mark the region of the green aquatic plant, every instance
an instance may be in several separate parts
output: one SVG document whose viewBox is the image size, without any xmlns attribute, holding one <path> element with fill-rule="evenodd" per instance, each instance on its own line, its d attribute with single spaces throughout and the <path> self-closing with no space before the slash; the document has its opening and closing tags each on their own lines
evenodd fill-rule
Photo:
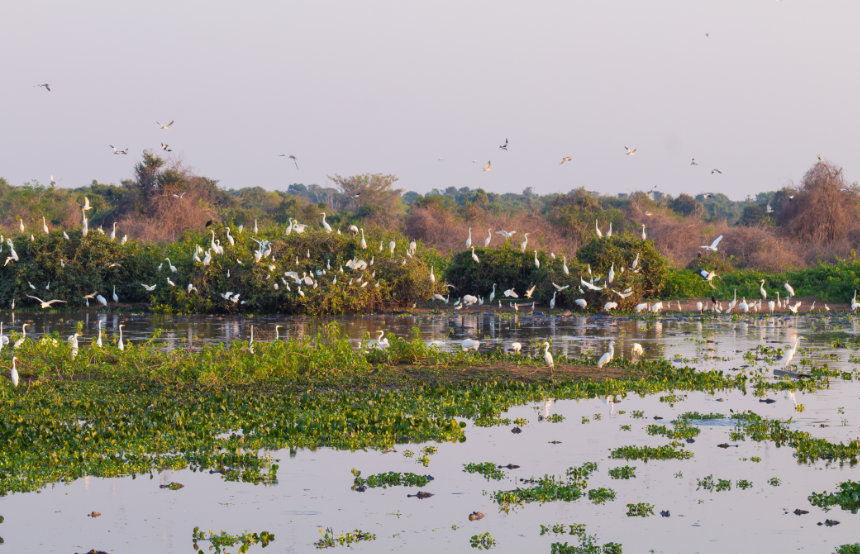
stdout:
<svg viewBox="0 0 860 554">
<path fill-rule="evenodd" d="M 470 537 L 470 546 L 479 550 L 488 550 L 496 546 L 496 539 L 488 532 L 479 535 L 477 534 Z"/>
<path fill-rule="evenodd" d="M 370 488 L 384 488 L 396 486 L 423 487 L 434 479 L 431 475 L 419 475 L 412 473 L 404 473 L 390 472 L 371 475 L 366 478 L 361 477 L 361 472 L 353 468 L 350 472 L 354 475 L 353 490 L 363 487 Z"/>
<path fill-rule="evenodd" d="M 632 466 L 625 466 L 614 467 L 609 470 L 609 476 L 613 479 L 628 479 L 635 478 L 635 474 L 636 468 Z"/>
<path fill-rule="evenodd" d="M 654 514 L 654 505 L 640 502 L 641 503 L 627 503 L 627 511 L 626 515 L 629 517 L 647 517 Z"/>
<path fill-rule="evenodd" d="M 198 554 L 203 554 L 203 550 L 199 548 L 198 542 L 206 541 L 210 543 L 209 550 L 214 550 L 218 554 L 230 554 L 226 547 L 232 547 L 238 544 L 239 548 L 236 552 L 240 554 L 247 553 L 250 546 L 256 544 L 260 544 L 262 548 L 266 548 L 269 544 L 275 540 L 275 535 L 267 531 L 263 531 L 256 533 L 247 532 L 237 535 L 233 535 L 223 531 L 216 535 L 211 529 L 208 533 L 203 532 L 199 527 L 195 527 L 192 532 L 192 545 Z"/>
<path fill-rule="evenodd" d="M 587 494 L 589 500 L 596 504 L 602 504 L 606 502 L 614 500 L 616 495 L 614 490 L 607 488 L 599 488 L 597 489 L 589 489 Z"/>
<path fill-rule="evenodd" d="M 336 534 L 330 526 L 324 530 L 320 528 L 319 532 L 322 537 L 312 544 L 318 549 L 329 548 L 334 547 L 339 545 L 344 546 L 351 546 L 356 543 L 371 541 L 376 539 L 376 535 L 372 533 L 358 529 L 344 533 Z"/>
<path fill-rule="evenodd" d="M 670 429 L 663 425 L 650 425 L 645 429 L 649 435 L 660 435 L 672 439 L 685 439 L 697 437 L 700 432 L 699 428 L 689 424 L 684 420 L 679 420 L 674 424 L 674 428 Z"/>
<path fill-rule="evenodd" d="M 860 439 L 854 439 L 845 443 L 834 443 L 822 438 L 815 438 L 805 431 L 793 430 L 789 428 L 790 421 L 772 420 L 764 418 L 751 412 L 746 412 L 735 416 L 737 420 L 737 428 L 735 432 L 755 441 L 772 441 L 778 447 L 785 445 L 794 449 L 794 455 L 800 463 L 812 463 L 819 460 L 823 460 L 828 463 L 835 461 L 856 465 L 860 459 Z"/>
<path fill-rule="evenodd" d="M 697 480 L 697 490 L 702 489 L 712 492 L 721 492 L 731 490 L 731 480 L 718 478 L 715 482 L 713 474 Z"/>
<path fill-rule="evenodd" d="M 540 478 L 532 478 L 523 481 L 533 486 L 527 487 L 519 487 L 515 489 L 506 491 L 495 491 L 490 497 L 505 511 L 509 511 L 512 506 L 535 502 L 544 503 L 554 501 L 575 501 L 584 495 L 583 491 L 588 485 L 587 479 L 597 468 L 597 464 L 593 462 L 587 462 L 581 466 L 568 468 L 564 477 L 546 475 Z"/>
<path fill-rule="evenodd" d="M 658 447 L 642 446 L 625 446 L 614 449 L 610 452 L 610 457 L 614 459 L 639 460 L 646 462 L 651 459 L 662 460 L 676 459 L 681 460 L 688 459 L 693 457 L 693 453 L 687 450 L 678 449 L 672 444 Z"/>
<path fill-rule="evenodd" d="M 622 554 L 622 548 L 620 544 L 616 543 L 608 543 L 600 545 L 597 535 L 588 535 L 584 524 L 570 524 L 566 525 L 557 523 L 550 526 L 540 525 L 540 536 L 551 533 L 554 534 L 565 534 L 573 536 L 579 540 L 578 544 L 572 544 L 555 542 L 551 546 L 551 553 L 560 554 Z"/>
<path fill-rule="evenodd" d="M 834 552 L 837 554 L 860 554 L 860 543 L 854 543 L 852 544 L 847 544 L 839 546 Z"/>
<path fill-rule="evenodd" d="M 472 463 L 464 464 L 464 468 L 463 471 L 467 473 L 477 473 L 483 476 L 487 480 L 500 480 L 505 477 L 505 473 L 492 462 L 485 462 L 483 463 Z"/>
<path fill-rule="evenodd" d="M 839 484 L 839 491 L 832 493 L 825 492 L 817 493 L 812 493 L 809 497 L 810 503 L 827 511 L 834 505 L 838 505 L 842 510 L 849 511 L 855 514 L 860 510 L 860 482 L 846 481 Z"/>
<path fill-rule="evenodd" d="M 736 481 L 736 485 L 739 489 L 744 490 L 751 488 L 753 486 L 752 482 L 749 481 L 745 479 L 741 479 L 741 480 Z"/>
</svg>

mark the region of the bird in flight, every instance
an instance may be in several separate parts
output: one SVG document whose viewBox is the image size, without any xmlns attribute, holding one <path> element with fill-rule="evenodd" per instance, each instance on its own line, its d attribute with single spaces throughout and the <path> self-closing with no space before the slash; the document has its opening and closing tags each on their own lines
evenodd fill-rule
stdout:
<svg viewBox="0 0 860 554">
<path fill-rule="evenodd" d="M 185 195 L 187 191 L 184 191 L 180 194 L 172 194 L 172 196 L 178 198 L 178 199 L 182 199 Z"/>
<path fill-rule="evenodd" d="M 49 301 L 45 301 L 37 297 L 30 295 L 26 295 L 27 297 L 32 298 L 40 302 L 41 308 L 44 309 L 50 308 L 53 303 L 61 302 L 65 303 L 65 301 L 57 299 L 53 299 Z"/>
<path fill-rule="evenodd" d="M 162 129 L 167 130 L 173 125 L 174 121 L 175 120 L 171 120 L 169 123 L 165 124 L 161 124 L 160 122 L 156 121 L 157 125 Z"/>
<path fill-rule="evenodd" d="M 47 90 L 46 91 L 50 92 L 51 90 L 49 83 L 44 83 L 40 84 L 37 84 L 33 86 L 36 87 L 43 87 Z"/>
<path fill-rule="evenodd" d="M 723 238 L 723 235 L 719 235 L 710 245 L 706 246 L 700 246 L 700 248 L 704 248 L 704 249 L 713 251 L 717 251 L 717 247 L 720 242 Z"/>
<path fill-rule="evenodd" d="M 722 171 L 716 168 L 715 168 L 711 170 L 711 174 L 722 174 Z"/>
<path fill-rule="evenodd" d="M 504 143 L 504 144 L 499 146 L 500 149 L 507 151 L 509 143 L 509 141 L 507 137 Z"/>
<path fill-rule="evenodd" d="M 698 163 L 695 158 L 692 158 L 690 164 L 692 166 L 697 166 L 698 164 Z"/>
<path fill-rule="evenodd" d="M 625 145 L 626 155 L 631 156 L 635 155 L 637 153 L 637 149 L 635 148 L 631 149 L 626 146 Z"/>
<path fill-rule="evenodd" d="M 491 161 L 488 161 L 484 168 L 482 170 L 483 172 L 487 172 L 491 171 Z"/>
<path fill-rule="evenodd" d="M 571 162 L 572 160 L 571 156 L 564 156 L 561 160 L 560 165 L 564 164 L 566 162 Z"/>
<path fill-rule="evenodd" d="M 297 160 L 296 156 L 291 154 L 292 155 L 280 154 L 281 157 L 286 157 L 294 161 L 294 163 L 296 167 L 296 169 L 300 169 L 298 167 Z"/>
<path fill-rule="evenodd" d="M 161 149 L 164 151 L 168 152 L 172 152 L 172 150 L 169 146 L 168 144 L 162 143 L 161 144 Z"/>
<path fill-rule="evenodd" d="M 128 148 L 124 149 L 119 149 L 113 145 L 109 145 L 109 146 L 113 151 L 114 155 L 120 155 L 118 154 L 127 155 L 128 153 Z"/>
</svg>

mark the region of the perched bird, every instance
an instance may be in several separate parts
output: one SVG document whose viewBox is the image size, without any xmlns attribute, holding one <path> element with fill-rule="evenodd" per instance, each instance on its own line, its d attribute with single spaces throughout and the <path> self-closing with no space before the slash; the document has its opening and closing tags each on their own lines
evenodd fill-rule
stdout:
<svg viewBox="0 0 860 554">
<path fill-rule="evenodd" d="M 13 356 L 12 361 L 12 366 L 10 376 L 13 386 L 17 388 L 19 383 L 19 374 L 16 367 L 16 363 L 17 357 Z"/>
<path fill-rule="evenodd" d="M 792 286 L 786 281 L 784 284 L 784 288 L 788 291 L 789 295 L 789 298 L 793 297 L 796 294 Z"/>
</svg>

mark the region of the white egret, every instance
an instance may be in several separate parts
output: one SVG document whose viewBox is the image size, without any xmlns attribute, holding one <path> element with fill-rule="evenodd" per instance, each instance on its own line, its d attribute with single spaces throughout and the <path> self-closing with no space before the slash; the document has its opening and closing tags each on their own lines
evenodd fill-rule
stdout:
<svg viewBox="0 0 860 554">
<path fill-rule="evenodd" d="M 643 311 L 647 311 L 650 305 L 646 302 L 643 303 L 640 303 L 635 306 L 635 311 L 636 313 L 640 313 Z"/>
<path fill-rule="evenodd" d="M 116 294 L 115 285 L 113 285 L 112 298 L 115 303 L 118 303 L 119 301 L 118 295 Z"/>
<path fill-rule="evenodd" d="M 325 212 L 321 212 L 322 218 L 322 225 L 326 233 L 330 233 L 333 231 L 332 230 L 331 226 L 327 223 L 326 218 L 326 214 Z"/>
<path fill-rule="evenodd" d="M 102 332 L 103 324 L 104 324 L 103 320 L 99 320 L 98 325 L 98 337 L 96 341 L 96 345 L 101 348 L 103 345 L 102 336 Z"/>
<path fill-rule="evenodd" d="M 366 242 L 363 228 L 360 229 L 361 236 L 360 247 L 363 249 L 367 249 L 367 244 Z"/>
<path fill-rule="evenodd" d="M 565 275 L 569 275 L 569 269 L 566 262 L 566 256 L 564 256 L 563 259 L 563 268 L 562 268 Z"/>
<path fill-rule="evenodd" d="M 43 224 L 43 233 L 45 234 L 49 234 L 49 230 L 46 221 L 45 216 L 42 216 Z"/>
<path fill-rule="evenodd" d="M 786 290 L 789 294 L 789 299 L 795 295 L 795 292 L 793 288 L 787 281 L 783 284 Z"/>
<path fill-rule="evenodd" d="M 540 262 L 537 256 L 537 252 L 538 251 L 534 250 L 534 262 L 537 269 L 541 268 L 540 267 Z"/>
<path fill-rule="evenodd" d="M 469 227 L 468 236 L 466 240 L 466 247 L 467 249 L 471 247 L 472 245 L 471 227 Z"/>
<path fill-rule="evenodd" d="M 97 294 L 95 298 L 102 306 L 107 307 L 108 303 L 105 297 L 100 294 Z"/>
<path fill-rule="evenodd" d="M 613 309 L 617 309 L 618 307 L 618 303 L 613 301 L 611 301 L 604 304 L 603 309 L 605 311 L 609 311 Z"/>
<path fill-rule="evenodd" d="M 524 239 L 520 246 L 521 248 L 521 252 L 525 252 L 528 242 L 528 237 L 529 233 L 527 232 L 525 233 L 524 234 Z"/>
<path fill-rule="evenodd" d="M 710 245 L 704 245 L 699 247 L 704 249 L 714 251 L 716 252 L 718 249 L 717 247 L 720 242 L 723 238 L 723 235 L 719 235 Z"/>
<path fill-rule="evenodd" d="M 574 301 L 574 305 L 575 304 L 582 309 L 586 309 L 587 305 L 587 303 L 585 299 L 579 298 Z"/>
<path fill-rule="evenodd" d="M 768 307 L 771 314 L 774 312 L 775 304 L 774 300 L 770 300 L 769 302 L 768 300 Z"/>
<path fill-rule="evenodd" d="M 548 341 L 544 341 L 543 345 L 545 349 L 544 354 L 544 359 L 547 365 L 550 369 L 554 369 L 554 362 L 552 354 L 549 351 L 550 345 Z"/>
<path fill-rule="evenodd" d="M 476 351 L 479 349 L 481 342 L 477 340 L 471 339 L 464 339 L 461 344 L 462 351 L 466 351 L 471 349 Z"/>
<path fill-rule="evenodd" d="M 642 229 L 641 230 L 641 237 L 643 241 L 647 240 L 646 229 L 646 228 L 645 224 L 641 224 Z"/>
<path fill-rule="evenodd" d="M 26 323 L 22 325 L 22 336 L 14 343 L 13 348 L 16 349 L 22 346 L 26 340 L 26 329 L 30 323 Z"/>
<path fill-rule="evenodd" d="M 610 270 L 607 277 L 607 283 L 610 284 L 614 281 L 615 273 L 614 266 L 614 262 L 612 262 Z"/>
<path fill-rule="evenodd" d="M 17 388 L 19 381 L 19 375 L 16 367 L 16 363 L 17 357 L 13 356 L 12 361 L 12 366 L 10 374 L 11 379 L 13 386 Z"/>
<path fill-rule="evenodd" d="M 112 240 L 115 240 L 116 237 L 117 223 L 115 220 L 113 223 L 112 231 L 109 237 L 111 241 Z"/>
<path fill-rule="evenodd" d="M 434 272 L 434 268 L 435 267 L 431 266 L 430 275 L 430 279 L 431 283 L 435 283 L 436 279 L 435 278 Z"/>
<path fill-rule="evenodd" d="M 485 240 L 484 242 L 484 246 L 485 248 L 489 247 L 489 245 L 492 239 L 492 231 L 489 227 L 488 230 L 488 235 Z"/>
<path fill-rule="evenodd" d="M 554 290 L 553 295 L 549 303 L 549 307 L 551 310 L 555 308 L 556 303 L 556 299 L 557 291 L 555 291 Z"/>
<path fill-rule="evenodd" d="M 603 234 L 599 228 L 598 224 L 598 220 L 596 218 L 595 223 L 595 228 L 598 238 L 602 238 L 603 236 Z"/>
<path fill-rule="evenodd" d="M 393 257 L 396 246 L 396 244 L 395 240 L 391 240 L 389 244 L 389 247 L 390 253 Z"/>
<path fill-rule="evenodd" d="M 475 254 L 474 247 L 471 247 L 472 254 L 471 255 L 472 259 L 476 262 L 474 263 L 479 263 L 480 261 L 479 257 Z"/>
<path fill-rule="evenodd" d="M 803 302 L 799 301 L 794 305 L 789 305 L 788 308 L 793 314 L 797 314 L 798 310 L 802 303 Z"/>
<path fill-rule="evenodd" d="M 489 302 L 492 303 L 495 297 L 496 292 L 496 288 L 497 284 L 495 283 L 493 283 L 493 285 L 492 290 L 489 296 Z"/>
<path fill-rule="evenodd" d="M 801 339 L 806 339 L 802 336 L 798 336 L 795 341 L 791 349 L 787 353 L 785 357 L 786 361 L 783 367 L 788 367 L 796 353 Z"/>
<path fill-rule="evenodd" d="M 765 279 L 760 280 L 760 293 L 763 300 L 767 300 L 767 293 L 765 289 L 764 288 Z"/>
<path fill-rule="evenodd" d="M 50 308 L 52 304 L 60 302 L 64 303 L 67 301 L 57 299 L 53 299 L 49 301 L 45 301 L 37 297 L 30 295 L 24 295 L 30 298 L 37 300 L 39 302 L 42 309 L 46 309 Z"/>
<path fill-rule="evenodd" d="M 606 234 L 607 239 L 608 238 L 612 236 L 612 221 L 610 221 L 608 230 Z"/>
<path fill-rule="evenodd" d="M 500 230 L 495 233 L 506 238 L 512 238 L 512 236 L 518 231 L 510 231 Z"/>
<path fill-rule="evenodd" d="M 601 368 L 611 361 L 614 356 L 614 341 L 610 341 L 609 346 L 609 350 L 601 356 L 596 367 Z"/>
<path fill-rule="evenodd" d="M 644 353 L 644 350 L 641 344 L 637 343 L 633 343 L 631 350 L 631 355 L 635 358 L 641 357 Z"/>
<path fill-rule="evenodd" d="M 147 285 L 143 283 L 141 283 L 142 286 L 146 291 L 151 292 L 155 290 L 157 285 L 155 284 L 151 285 Z"/>
<path fill-rule="evenodd" d="M 536 284 L 534 284 L 526 291 L 524 296 L 529 299 L 531 299 L 533 293 L 536 288 Z"/>
<path fill-rule="evenodd" d="M 122 330 L 124 326 L 124 324 L 120 324 L 119 327 L 119 340 L 118 338 L 117 346 L 120 351 L 124 351 L 124 347 L 123 336 Z"/>
<path fill-rule="evenodd" d="M 522 344 L 519 342 L 512 342 L 511 347 L 512 351 L 517 354 L 520 354 L 522 348 Z"/>
<path fill-rule="evenodd" d="M 506 289 L 503 293 L 505 297 L 507 297 L 518 298 L 518 294 L 515 292 L 514 288 Z"/>
<path fill-rule="evenodd" d="M 650 311 L 654 313 L 659 313 L 664 307 L 662 301 L 659 301 L 651 305 Z"/>
</svg>

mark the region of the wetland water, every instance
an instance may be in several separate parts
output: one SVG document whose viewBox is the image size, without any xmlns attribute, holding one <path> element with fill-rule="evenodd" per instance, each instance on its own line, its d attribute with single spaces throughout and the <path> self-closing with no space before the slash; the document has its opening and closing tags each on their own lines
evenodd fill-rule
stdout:
<svg viewBox="0 0 860 554">
<path fill-rule="evenodd" d="M 598 399 L 547 401 L 512 408 L 502 417 L 527 420 L 519 434 L 510 432 L 515 423 L 481 428 L 467 421 L 465 443 L 399 444 L 393 452 L 352 452 L 327 449 L 271 452 L 279 461 L 278 484 L 268 486 L 225 482 L 216 474 L 182 471 L 115 479 L 86 478 L 50 486 L 39 492 L 0 497 L 2 552 L 84 552 L 94 548 L 111 553 L 194 552 L 190 533 L 195 526 L 216 532 L 271 531 L 277 539 L 265 550 L 253 545 L 248 552 L 309 552 L 321 529 L 330 527 L 338 534 L 358 529 L 376 534 L 376 540 L 351 546 L 353 552 L 470 552 L 469 537 L 488 532 L 496 539 L 495 552 L 549 552 L 552 542 L 579 544 L 576 536 L 540 534 L 542 524 L 583 524 L 599 543 L 620 542 L 624 552 L 832 552 L 837 545 L 859 541 L 858 516 L 837 507 L 826 513 L 806 500 L 812 492 L 834 491 L 843 480 L 860 480 L 860 469 L 836 463 L 797 464 L 792 448 L 732 438 L 732 420 L 696 421 L 701 433 L 686 447 L 694 456 L 687 460 L 610 460 L 610 450 L 624 445 L 661 446 L 668 439 L 646 433 L 649 424 L 667 425 L 683 412 L 720 413 L 751 411 L 771 419 L 791 420 L 791 427 L 836 442 L 860 438 L 860 383 L 832 378 L 830 387 L 811 393 L 772 392 L 762 397 L 735 392 L 628 395 L 615 404 Z M 616 355 L 629 358 L 632 342 L 643 344 L 646 357 L 662 357 L 698 368 L 770 374 L 784 364 L 751 355 L 759 345 L 783 349 L 803 335 L 794 366 L 804 362 L 855 373 L 857 350 L 833 347 L 834 338 L 857 337 L 860 321 L 844 315 L 795 317 L 667 316 L 657 318 L 508 316 L 458 314 L 335 318 L 355 342 L 379 329 L 405 336 L 416 326 L 425 340 L 440 340 L 453 349 L 462 338 L 479 338 L 483 348 L 507 347 L 517 340 L 531 356 L 543 351 L 530 343 L 549 338 L 556 353 L 604 352 L 609 338 L 616 340 Z M 85 321 L 83 345 L 97 332 L 97 318 L 104 317 L 109 334 L 122 322 L 131 341 L 148 339 L 155 327 L 163 330 L 160 339 L 168 348 L 193 348 L 206 341 L 246 340 L 252 323 L 256 340 L 271 340 L 276 322 L 287 336 L 313 332 L 330 319 L 192 317 L 18 314 L 13 325 L 7 313 L 2 318 L 7 333 L 30 321 L 28 332 L 71 334 L 77 321 Z M 613 488 L 616 498 L 598 506 L 585 497 L 572 502 L 533 503 L 504 512 L 491 499 L 491 492 L 523 486 L 520 480 L 548 475 L 564 476 L 566 469 L 588 462 L 598 463 L 587 488 Z M 427 499 L 408 498 L 420 489 L 400 486 L 353 492 L 353 467 L 366 476 L 390 471 L 432 475 L 435 479 L 422 489 L 435 495 Z M 463 472 L 463 464 L 486 462 L 520 465 L 498 482 Z M 653 503 L 653 517 L 627 517 L 627 503 Z M 700 478 L 731 480 L 731 490 L 716 491 L 698 487 Z M 636 467 L 635 479 L 612 480 L 607 470 L 626 465 Z M 425 446 L 435 446 L 426 467 L 419 462 Z M 158 488 L 172 480 L 186 485 L 177 491 Z M 466 516 L 477 509 L 487 517 L 471 523 Z M 842 522 L 832 527 L 817 525 L 828 519 Z M 741 489 L 738 480 L 748 480 L 753 486 Z M 795 516 L 797 507 L 810 513 Z M 103 516 L 87 518 L 93 510 Z"/>
</svg>

